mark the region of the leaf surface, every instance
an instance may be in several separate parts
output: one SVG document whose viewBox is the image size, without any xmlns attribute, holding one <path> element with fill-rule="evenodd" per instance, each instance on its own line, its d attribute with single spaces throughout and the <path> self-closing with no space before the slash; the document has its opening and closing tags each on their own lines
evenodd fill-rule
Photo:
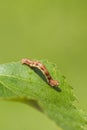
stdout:
<svg viewBox="0 0 87 130">
<path fill-rule="evenodd" d="M 41 109 L 42 112 L 44 113 L 55 122 L 58 126 L 64 130 L 85 130 L 84 125 L 85 127 L 86 121 L 85 114 L 81 111 L 76 108 L 73 104 L 75 99 L 71 86 L 67 83 L 66 79 L 60 72 L 56 65 L 45 60 L 40 61 L 45 65 L 51 74 L 52 78 L 59 81 L 60 83 L 61 92 L 59 92 L 54 89 L 45 82 L 45 80 L 43 80 L 44 75 L 38 69 L 37 71 L 25 65 L 23 65 L 19 62 L 14 62 L 0 65 L 0 97 L 3 98 L 20 98 L 20 97 L 28 99 L 35 102 L 33 103 L 38 105 L 35 106 Z"/>
</svg>

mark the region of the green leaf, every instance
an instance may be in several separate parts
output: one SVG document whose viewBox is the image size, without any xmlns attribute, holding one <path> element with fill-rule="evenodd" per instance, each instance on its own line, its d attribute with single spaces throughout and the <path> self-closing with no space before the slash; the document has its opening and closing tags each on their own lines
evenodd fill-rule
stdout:
<svg viewBox="0 0 87 130">
<path fill-rule="evenodd" d="M 20 98 L 25 99 L 25 101 L 27 101 L 34 102 L 30 104 L 32 104 L 39 110 L 40 110 L 44 113 L 55 122 L 58 126 L 64 130 L 85 130 L 86 118 L 85 114 L 80 110 L 79 110 L 73 105 L 75 98 L 71 86 L 67 83 L 66 79 L 60 72 L 56 65 L 49 62 L 45 60 L 41 61 L 47 68 L 51 74 L 53 78 L 54 79 L 58 80 L 60 83 L 61 92 L 59 92 L 54 89 L 50 86 L 42 79 L 44 77 L 45 79 L 44 75 L 42 76 L 41 72 L 37 68 L 37 72 L 29 67 L 25 65 L 22 65 L 21 62 L 16 62 L 5 64 L 0 65 L 0 97 L 9 99 L 15 98 L 19 99 Z"/>
</svg>

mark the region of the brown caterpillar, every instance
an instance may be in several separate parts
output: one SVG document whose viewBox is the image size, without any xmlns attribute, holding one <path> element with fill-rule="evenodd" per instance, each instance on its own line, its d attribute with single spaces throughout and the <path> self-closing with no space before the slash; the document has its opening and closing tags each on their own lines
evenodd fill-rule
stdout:
<svg viewBox="0 0 87 130">
<path fill-rule="evenodd" d="M 35 67 L 39 69 L 40 71 L 41 69 L 41 71 L 45 76 L 49 85 L 53 87 L 55 87 L 59 85 L 59 82 L 55 80 L 53 80 L 53 79 L 48 71 L 45 66 L 41 63 L 37 61 L 33 61 L 28 59 L 22 59 L 21 63 L 22 61 L 22 65 L 23 64 L 27 65 L 32 68 L 33 67 Z"/>
</svg>

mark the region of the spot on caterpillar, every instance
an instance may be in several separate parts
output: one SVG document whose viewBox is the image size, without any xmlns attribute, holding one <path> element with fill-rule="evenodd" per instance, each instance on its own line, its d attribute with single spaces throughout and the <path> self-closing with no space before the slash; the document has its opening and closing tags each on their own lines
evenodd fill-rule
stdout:
<svg viewBox="0 0 87 130">
<path fill-rule="evenodd" d="M 22 65 L 23 64 L 27 65 L 32 68 L 34 67 L 39 69 L 45 76 L 49 85 L 53 87 L 57 87 L 59 84 L 59 82 L 53 79 L 50 74 L 46 68 L 41 62 L 37 61 L 33 61 L 29 59 L 22 59 L 21 63 L 22 61 Z"/>
</svg>

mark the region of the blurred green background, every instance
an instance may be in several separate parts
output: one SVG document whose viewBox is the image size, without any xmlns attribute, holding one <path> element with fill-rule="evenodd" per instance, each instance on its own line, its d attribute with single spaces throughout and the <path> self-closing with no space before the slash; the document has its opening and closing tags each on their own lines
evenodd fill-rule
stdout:
<svg viewBox="0 0 87 130">
<path fill-rule="evenodd" d="M 56 63 L 61 71 L 67 78 L 69 82 L 74 88 L 75 93 L 79 99 L 76 105 L 80 108 L 83 108 L 83 110 L 87 111 L 87 100 L 86 102 L 87 96 L 87 1 L 85 0 L 48 0 L 41 1 L 37 0 L 27 0 L 23 1 L 17 0 L 13 1 L 9 0 L 0 1 L 0 63 L 4 63 L 13 61 L 17 61 L 23 58 L 28 58 L 47 59 L 52 62 Z M 5 130 L 38 130 L 43 129 L 50 130 L 54 129 L 57 130 L 56 124 L 49 120 L 43 115 L 30 107 L 20 103 L 16 103 L 1 101 L 0 104 L 0 129 Z"/>
</svg>

